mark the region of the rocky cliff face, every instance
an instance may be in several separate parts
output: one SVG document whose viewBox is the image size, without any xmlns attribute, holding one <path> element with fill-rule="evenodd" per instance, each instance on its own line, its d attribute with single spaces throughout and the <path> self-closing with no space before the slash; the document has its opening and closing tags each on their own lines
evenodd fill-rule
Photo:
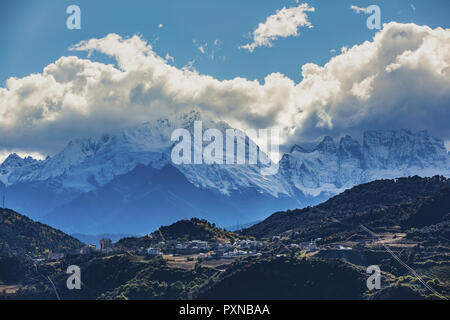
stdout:
<svg viewBox="0 0 450 320">
<path fill-rule="evenodd" d="M 355 185 L 377 179 L 417 175 L 429 176 L 437 174 L 448 176 L 450 173 L 449 158 L 443 141 L 429 135 L 427 131 L 423 131 L 416 133 L 406 130 L 397 131 L 367 131 L 364 135 L 362 144 L 347 135 L 337 143 L 330 137 L 325 137 L 321 143 L 312 148 L 305 148 L 295 145 L 289 153 L 284 155 L 280 162 L 281 173 L 286 179 L 290 179 L 294 187 L 311 196 L 316 196 L 322 192 L 335 194 Z"/>
</svg>

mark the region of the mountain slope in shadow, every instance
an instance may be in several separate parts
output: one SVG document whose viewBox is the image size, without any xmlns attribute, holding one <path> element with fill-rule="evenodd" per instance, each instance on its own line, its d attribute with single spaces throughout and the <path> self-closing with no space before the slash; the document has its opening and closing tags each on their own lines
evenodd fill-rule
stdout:
<svg viewBox="0 0 450 320">
<path fill-rule="evenodd" d="M 162 225 L 166 225 L 181 219 L 195 217 L 203 218 L 222 226 L 238 223 L 248 223 L 263 217 L 280 206 L 287 208 L 296 206 L 292 199 L 284 198 L 276 198 L 266 194 L 261 194 L 255 189 L 249 188 L 244 191 L 234 192 L 229 195 L 225 195 L 213 190 L 199 188 L 190 183 L 180 171 L 169 164 L 160 169 L 156 169 L 149 166 L 139 165 L 129 173 L 117 177 L 106 185 L 96 190 L 81 195 L 69 203 L 57 208 L 45 217 L 44 221 L 67 232 L 97 233 L 114 232 L 141 234 L 148 233 Z"/>
</svg>

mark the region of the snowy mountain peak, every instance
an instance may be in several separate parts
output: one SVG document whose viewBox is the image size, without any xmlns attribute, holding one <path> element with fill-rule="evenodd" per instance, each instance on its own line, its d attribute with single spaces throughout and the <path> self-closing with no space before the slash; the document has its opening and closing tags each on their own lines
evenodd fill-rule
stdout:
<svg viewBox="0 0 450 320">
<path fill-rule="evenodd" d="M 322 201 L 353 186 L 377 179 L 415 175 L 430 176 L 438 174 L 450 177 L 449 156 L 442 141 L 429 135 L 426 131 L 414 133 L 408 130 L 392 131 L 369 131 L 365 133 L 362 144 L 350 136 L 344 136 L 337 142 L 330 137 L 325 137 L 320 143 L 296 145 L 280 161 L 278 174 L 266 177 L 261 174 L 260 165 L 222 165 L 192 164 L 174 165 L 171 160 L 171 152 L 174 144 L 171 140 L 172 131 L 181 127 L 193 133 L 195 121 L 202 120 L 203 132 L 211 127 L 223 132 L 230 127 L 227 123 L 203 119 L 201 114 L 194 111 L 143 123 L 137 127 L 115 134 L 108 134 L 96 139 L 91 138 L 73 140 L 60 152 L 42 161 L 11 154 L 0 166 L 0 180 L 12 192 L 17 192 L 22 198 L 26 198 L 31 212 L 54 212 L 59 214 L 59 204 L 67 205 L 77 218 L 80 213 L 91 215 L 89 211 L 80 209 L 90 205 L 86 199 L 104 199 L 105 210 L 95 212 L 99 217 L 112 209 L 117 209 L 118 216 L 139 202 L 133 214 L 141 216 L 148 206 L 156 215 L 168 216 L 182 212 L 186 209 L 199 213 L 195 206 L 191 207 L 190 197 L 204 197 L 211 205 L 235 207 L 247 204 L 250 213 L 259 205 L 260 209 L 272 204 L 276 206 L 270 211 L 314 204 Z M 172 209 L 167 210 L 156 203 L 161 196 L 166 198 Z M 120 199 L 115 203 L 118 208 L 111 208 L 109 199 Z M 247 148 L 253 142 L 244 137 Z M 217 195 L 221 202 L 214 202 Z M 167 167 L 174 176 L 168 175 Z M 179 186 L 178 192 L 171 192 Z M 114 219 L 113 215 L 105 220 Z M 20 207 L 24 203 L 15 203 Z M 213 216 L 216 212 L 207 212 Z M 237 204 L 236 199 L 243 200 Z"/>
<path fill-rule="evenodd" d="M 314 197 L 322 193 L 335 194 L 349 187 L 376 179 L 415 175 L 430 176 L 438 174 L 450 176 L 449 159 L 443 141 L 430 135 L 426 130 L 415 133 L 408 130 L 399 130 L 397 131 L 365 131 L 362 145 L 351 137 L 347 135 L 341 139 L 337 150 L 332 137 L 325 137 L 322 142 L 315 147 L 309 148 L 294 146 L 289 154 L 284 155 L 280 162 L 281 174 L 292 182 L 295 188 L 307 195 Z"/>
<path fill-rule="evenodd" d="M 306 147 L 295 144 L 292 148 L 291 148 L 289 153 L 299 152 L 300 153 L 307 153 L 315 151 L 315 149 L 311 149 Z"/>
<path fill-rule="evenodd" d="M 52 157 L 41 162 L 38 167 L 24 166 L 10 171 L 8 176 L 3 179 L 6 185 L 13 185 L 20 182 L 50 182 L 59 189 L 72 190 L 78 192 L 88 192 L 104 185 L 119 175 L 128 173 L 138 165 L 150 165 L 154 168 L 158 169 L 171 162 L 170 158 L 171 150 L 174 144 L 171 140 L 172 133 L 175 129 L 184 128 L 193 134 L 195 121 L 202 121 L 203 132 L 210 128 L 215 128 L 225 134 L 225 130 L 231 127 L 224 122 L 216 122 L 203 118 L 199 111 L 194 111 L 175 114 L 170 117 L 145 122 L 134 128 L 119 133 L 115 135 L 105 135 L 98 139 L 91 138 L 74 140 L 68 143 L 64 149 Z M 176 166 L 187 178 L 191 183 L 200 188 L 214 189 L 225 194 L 247 188 L 253 188 L 263 193 L 268 193 L 275 196 L 281 193 L 287 194 L 281 182 L 274 177 L 261 177 L 259 164 L 257 165 L 229 165 L 225 166 L 203 165 L 182 165 Z M 245 137 L 246 153 L 249 149 L 249 142 Z M 267 158 L 265 154 L 260 155 Z"/>
<path fill-rule="evenodd" d="M 67 145 L 65 150 L 68 154 L 75 155 L 82 158 L 88 157 L 93 155 L 100 149 L 102 145 L 108 141 L 108 140 L 103 137 L 97 141 L 91 138 L 85 139 L 78 139 L 70 141 Z"/>
<path fill-rule="evenodd" d="M 16 154 L 17 153 L 13 153 L 8 156 L 0 166 L 0 181 L 5 184 L 7 184 L 9 177 L 14 171 L 27 166 L 34 167 L 32 166 L 40 162 L 37 160 L 29 156 L 23 158 Z"/>
<path fill-rule="evenodd" d="M 332 154 L 336 153 L 337 149 L 336 150 L 336 145 L 332 137 L 328 136 L 326 136 L 318 146 L 318 150 L 322 151 L 323 152 Z"/>
<path fill-rule="evenodd" d="M 424 169 L 429 167 L 446 168 L 448 158 L 446 155 L 446 149 L 443 141 L 433 136 L 429 135 L 428 131 L 422 131 L 415 133 L 405 129 L 396 131 L 369 131 L 365 132 L 363 140 L 364 153 L 365 163 L 368 168 L 387 169 L 395 169 L 412 167 L 416 167 Z"/>
<path fill-rule="evenodd" d="M 350 136 L 345 136 L 337 143 L 330 137 L 325 137 L 320 143 L 296 145 L 280 159 L 278 175 L 262 176 L 259 163 L 254 165 L 223 165 L 191 164 L 176 165 L 171 162 L 171 151 L 174 145 L 170 138 L 174 129 L 183 128 L 193 133 L 195 121 L 202 120 L 203 132 L 211 127 L 223 132 L 231 126 L 223 122 L 217 122 L 203 119 L 199 112 L 193 111 L 174 115 L 169 117 L 146 122 L 134 128 L 115 134 L 108 134 L 96 139 L 91 138 L 72 140 L 63 150 L 42 162 L 28 157 L 24 159 L 15 154 L 10 155 L 0 167 L 0 181 L 8 187 L 19 184 L 44 184 L 52 192 L 73 195 L 99 190 L 117 177 L 131 172 L 137 167 L 142 165 L 158 171 L 169 164 L 187 179 L 189 183 L 201 190 L 214 191 L 226 196 L 230 196 L 252 192 L 279 199 L 290 199 L 301 204 L 312 199 L 316 201 L 323 200 L 353 186 L 376 179 L 416 175 L 430 176 L 438 174 L 450 176 L 449 156 L 442 141 L 429 135 L 426 131 L 414 133 L 408 130 L 392 131 L 367 131 L 364 135 L 362 144 Z M 247 148 L 252 141 L 244 138 Z M 124 184 L 121 189 L 128 189 Z"/>
<path fill-rule="evenodd" d="M 341 159 L 362 159 L 363 155 L 362 154 L 362 147 L 360 143 L 356 140 L 355 140 L 350 136 L 347 135 L 340 140 L 339 148 L 339 152 Z"/>
<path fill-rule="evenodd" d="M 12 153 L 5 159 L 1 166 L 9 166 L 20 162 L 24 160 L 21 157 L 15 153 Z"/>
<path fill-rule="evenodd" d="M 0 166 L 0 170 L 10 168 L 16 168 L 21 167 L 25 165 L 31 164 L 40 161 L 28 156 L 23 158 L 16 154 L 17 153 L 13 153 L 8 156 Z"/>
</svg>

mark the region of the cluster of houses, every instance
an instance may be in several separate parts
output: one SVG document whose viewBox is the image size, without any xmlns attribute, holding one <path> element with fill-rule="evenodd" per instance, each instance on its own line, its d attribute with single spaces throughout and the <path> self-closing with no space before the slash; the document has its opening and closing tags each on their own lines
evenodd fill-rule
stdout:
<svg viewBox="0 0 450 320">
<path fill-rule="evenodd" d="M 284 242 L 289 245 L 291 249 L 303 250 L 307 252 L 312 252 L 320 250 L 346 251 L 353 250 L 353 248 L 342 244 L 337 244 L 321 245 L 317 244 L 323 239 L 319 238 L 309 241 L 305 242 L 299 242 L 297 243 L 292 241 L 291 237 L 283 237 L 275 236 L 272 240 Z M 360 241 L 359 246 L 365 246 L 365 241 Z"/>
<path fill-rule="evenodd" d="M 204 260 L 216 258 L 233 258 L 237 256 L 248 255 L 257 255 L 261 249 L 267 245 L 268 242 L 251 240 L 236 240 L 233 244 L 216 241 L 209 242 L 209 241 L 194 240 L 190 241 L 186 241 L 182 242 L 176 241 L 160 242 L 156 245 L 146 250 L 146 254 L 150 256 L 165 254 L 172 254 L 173 256 L 190 255 L 196 254 L 199 260 Z"/>
<path fill-rule="evenodd" d="M 197 260 L 219 259 L 217 258 L 230 259 L 241 256 L 261 255 L 261 253 L 270 243 L 279 241 L 284 243 L 294 250 L 303 250 L 307 252 L 311 252 L 319 250 L 330 250 L 347 251 L 353 248 L 341 245 L 327 246 L 323 246 L 317 245 L 321 238 L 306 242 L 295 243 L 288 237 L 282 237 L 276 236 L 270 241 L 261 241 L 244 239 L 226 243 L 218 241 L 204 241 L 200 240 L 184 241 L 163 241 L 156 244 L 149 248 L 140 248 L 137 253 L 149 256 L 155 256 L 165 254 L 176 256 L 197 255 Z M 100 246 L 98 250 L 95 244 L 90 244 L 81 248 L 79 252 L 73 253 L 83 255 L 98 254 L 109 255 L 117 251 L 122 251 L 121 248 L 115 246 L 111 239 L 105 238 L 100 240 Z M 46 260 L 60 260 L 64 258 L 64 253 L 58 253 L 50 252 Z"/>
</svg>

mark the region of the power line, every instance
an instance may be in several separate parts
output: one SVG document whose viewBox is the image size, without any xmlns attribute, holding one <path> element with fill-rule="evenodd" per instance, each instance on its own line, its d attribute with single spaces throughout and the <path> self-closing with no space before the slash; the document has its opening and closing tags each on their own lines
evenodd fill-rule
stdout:
<svg viewBox="0 0 450 320">
<path fill-rule="evenodd" d="M 447 300 L 447 298 L 441 295 L 434 289 L 425 282 L 416 271 L 405 263 L 387 246 L 380 240 L 382 240 L 380 236 L 374 232 L 370 230 L 361 224 L 360 223 L 361 228 L 362 228 L 373 236 L 377 238 L 385 249 L 390 253 L 393 258 L 413 274 L 416 278 L 418 280 L 429 290 L 443 300 Z"/>
<path fill-rule="evenodd" d="M 53 282 L 49 276 L 46 276 L 40 272 L 39 273 L 37 265 L 33 259 L 27 254 L 26 253 L 26 257 L 31 260 L 31 261 L 35 268 L 35 271 L 41 276 L 46 279 L 50 282 L 52 286 L 56 296 L 58 300 L 61 300 L 57 290 L 56 287 Z"/>
<path fill-rule="evenodd" d="M 380 240 L 382 240 L 380 236 L 366 227 L 360 223 L 360 227 L 367 232 L 378 239 L 387 252 L 391 254 L 392 257 L 409 271 L 413 274 L 414 277 L 418 280 L 429 290 L 437 296 L 443 300 L 448 300 L 448 299 L 440 294 L 434 289 L 425 282 L 416 271 L 405 263 L 387 246 Z M 332 216 L 332 220 L 340 224 L 344 224 L 341 221 L 333 217 Z"/>
</svg>

